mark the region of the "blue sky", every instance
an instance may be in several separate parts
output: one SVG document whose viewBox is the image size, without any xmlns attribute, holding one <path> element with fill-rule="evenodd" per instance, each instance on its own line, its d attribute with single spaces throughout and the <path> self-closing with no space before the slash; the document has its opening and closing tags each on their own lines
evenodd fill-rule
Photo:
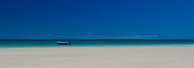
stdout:
<svg viewBox="0 0 194 68">
<path fill-rule="evenodd" d="M 194 4 L 194 0 L 30 0 L 0 0 L 0 39 L 194 39 Z"/>
</svg>

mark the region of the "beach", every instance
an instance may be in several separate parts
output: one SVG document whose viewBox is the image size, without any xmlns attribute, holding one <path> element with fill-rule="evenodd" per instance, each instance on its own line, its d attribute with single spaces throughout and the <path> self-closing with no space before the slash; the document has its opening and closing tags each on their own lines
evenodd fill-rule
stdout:
<svg viewBox="0 0 194 68">
<path fill-rule="evenodd" d="M 141 46 L 143 47 L 34 47 L 14 48 L 0 48 L 0 68 L 194 68 L 194 47 L 156 47 L 152 46 L 148 47 L 145 47 Z"/>
</svg>

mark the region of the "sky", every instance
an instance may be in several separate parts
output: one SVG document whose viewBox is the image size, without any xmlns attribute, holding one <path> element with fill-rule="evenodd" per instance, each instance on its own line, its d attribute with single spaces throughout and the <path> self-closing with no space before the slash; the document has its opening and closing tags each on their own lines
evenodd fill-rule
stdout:
<svg viewBox="0 0 194 68">
<path fill-rule="evenodd" d="M 194 39 L 194 0 L 0 0 L 0 39 Z"/>
</svg>

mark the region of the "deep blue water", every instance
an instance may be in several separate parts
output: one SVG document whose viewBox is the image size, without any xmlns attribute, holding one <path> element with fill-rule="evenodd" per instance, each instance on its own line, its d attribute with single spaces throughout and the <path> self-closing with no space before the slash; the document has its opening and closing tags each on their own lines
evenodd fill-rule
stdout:
<svg viewBox="0 0 194 68">
<path fill-rule="evenodd" d="M 194 46 L 194 40 L 165 40 L 164 39 L 162 40 L 147 39 L 139 40 L 128 40 L 118 39 L 112 40 L 114 39 L 87 39 L 83 40 L 79 39 L 75 40 L 67 40 L 69 39 L 64 40 L 58 39 L 60 40 L 54 39 L 56 40 L 50 40 L 46 39 L 42 40 L 37 40 L 33 39 L 35 40 L 0 40 L 0 47 L 74 47 L 91 46 Z M 72 44 L 70 45 L 57 45 L 56 41 L 71 41 Z"/>
</svg>

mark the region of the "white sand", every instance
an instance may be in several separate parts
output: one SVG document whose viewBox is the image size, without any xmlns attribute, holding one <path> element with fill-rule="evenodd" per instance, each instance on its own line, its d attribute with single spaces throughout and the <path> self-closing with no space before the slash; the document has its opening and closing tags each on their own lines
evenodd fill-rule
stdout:
<svg viewBox="0 0 194 68">
<path fill-rule="evenodd" d="M 59 48 L 0 48 L 0 68 L 194 68 L 194 47 L 70 47 L 64 48 L 66 47 L 63 47 Z"/>
</svg>

